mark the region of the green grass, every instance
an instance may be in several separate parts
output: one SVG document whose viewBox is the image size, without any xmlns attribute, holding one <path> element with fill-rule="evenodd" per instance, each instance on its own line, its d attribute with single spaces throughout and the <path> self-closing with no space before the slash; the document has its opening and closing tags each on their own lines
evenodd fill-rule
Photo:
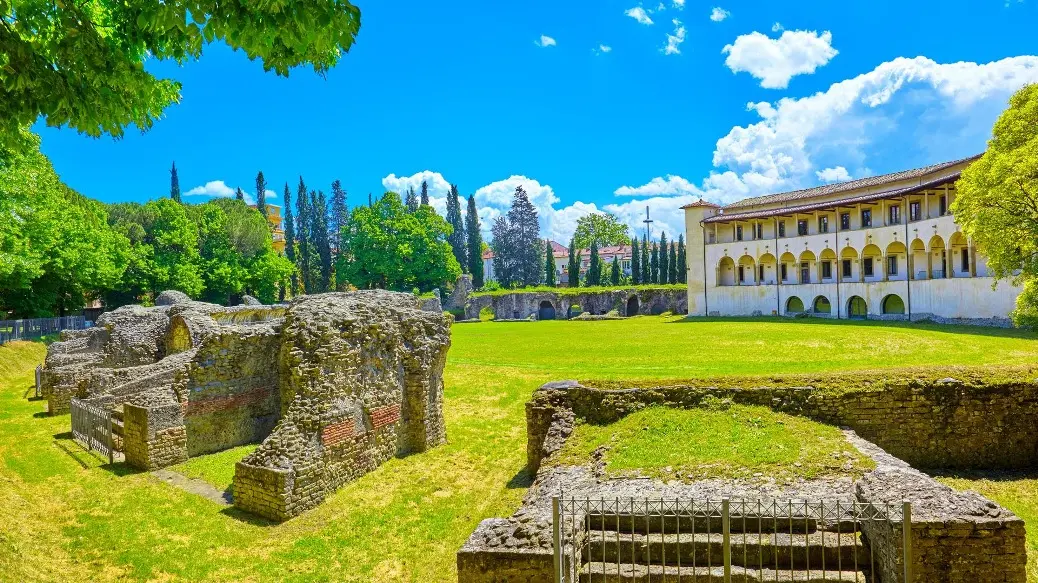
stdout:
<svg viewBox="0 0 1038 583">
<path fill-rule="evenodd" d="M 1038 342 L 1034 333 L 921 325 L 758 319 L 683 321 L 676 318 L 644 317 L 618 321 L 465 324 L 455 326 L 445 374 L 445 415 L 449 443 L 421 454 L 395 459 L 342 488 L 318 508 L 281 525 L 269 525 L 179 490 L 151 476 L 87 454 L 70 440 L 68 416 L 44 417 L 45 402 L 31 401 L 33 369 L 46 353 L 41 343 L 14 343 L 0 347 L 0 581 L 117 580 L 192 581 L 455 581 L 455 553 L 482 518 L 509 515 L 517 508 L 531 480 L 525 473 L 525 403 L 540 383 L 567 378 L 627 379 L 699 378 L 730 374 L 789 374 L 849 370 L 877 370 L 879 375 L 900 366 L 965 364 L 1029 364 L 1038 361 Z M 236 453 L 196 461 L 198 476 L 225 485 Z"/>
<path fill-rule="evenodd" d="M 474 291 L 469 295 L 475 297 L 482 296 L 501 296 L 516 293 L 553 293 L 563 296 L 574 296 L 586 293 L 615 290 L 634 290 L 638 291 L 657 290 L 687 290 L 687 284 L 641 284 L 637 285 L 603 285 L 590 288 L 586 287 L 560 287 L 536 286 L 517 289 L 498 289 L 490 291 Z"/>
<path fill-rule="evenodd" d="M 676 474 L 683 480 L 710 478 L 750 478 L 758 472 L 781 481 L 843 475 L 859 477 L 876 465 L 848 443 L 839 429 L 802 418 L 774 412 L 764 407 L 734 405 L 692 410 L 651 408 L 639 411 L 606 426 L 579 423 L 554 462 L 565 465 L 585 465 L 600 447 L 606 447 L 601 457 L 608 475 L 614 476 L 639 474 L 674 479 Z"/>
<path fill-rule="evenodd" d="M 257 448 L 256 444 L 252 444 L 232 448 L 216 453 L 195 457 L 169 468 L 190 478 L 201 479 L 222 490 L 229 490 L 232 484 L 235 468 L 235 464 Z"/>
</svg>

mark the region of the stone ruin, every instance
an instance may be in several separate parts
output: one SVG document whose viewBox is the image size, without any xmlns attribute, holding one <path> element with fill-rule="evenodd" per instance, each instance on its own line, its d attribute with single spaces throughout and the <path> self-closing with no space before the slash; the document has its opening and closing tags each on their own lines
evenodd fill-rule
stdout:
<svg viewBox="0 0 1038 583">
<path fill-rule="evenodd" d="M 50 345 L 41 379 L 50 414 L 68 411 L 72 397 L 112 412 L 114 449 L 123 452 L 128 465 L 147 470 L 162 468 L 195 456 L 260 441 L 258 448 L 237 464 L 234 479 L 234 505 L 245 510 L 279 522 L 316 506 L 341 485 L 372 470 L 395 455 L 423 451 L 446 441 L 443 417 L 443 370 L 450 342 L 449 317 L 438 310 L 423 311 L 414 295 L 377 290 L 302 296 L 284 305 L 264 306 L 253 302 L 232 308 L 192 301 L 180 292 L 164 292 L 156 298 L 156 307 L 126 306 L 102 315 L 93 329 L 63 332 L 62 341 Z"/>
</svg>

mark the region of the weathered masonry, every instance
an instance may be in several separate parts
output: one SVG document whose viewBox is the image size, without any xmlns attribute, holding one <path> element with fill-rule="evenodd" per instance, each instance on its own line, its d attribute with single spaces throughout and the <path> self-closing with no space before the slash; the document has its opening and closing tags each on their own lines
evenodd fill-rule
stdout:
<svg viewBox="0 0 1038 583">
<path fill-rule="evenodd" d="M 343 484 L 373 469 L 396 454 L 422 451 L 446 441 L 442 413 L 443 370 L 450 341 L 448 319 L 438 311 L 422 311 L 414 295 L 379 291 L 303 296 L 286 305 L 225 307 L 191 301 L 180 294 L 165 292 L 159 296 L 156 307 L 127 306 L 103 315 L 94 329 L 64 333 L 63 340 L 50 346 L 41 378 L 51 414 L 66 411 L 72 397 L 113 411 L 115 449 L 123 451 L 127 464 L 150 470 L 178 463 L 190 457 L 259 441 L 259 447 L 237 465 L 234 481 L 234 505 L 273 520 L 285 520 L 317 505 Z"/>
<path fill-rule="evenodd" d="M 614 289 L 607 288 L 575 294 L 558 292 L 518 292 L 499 295 L 490 294 L 469 296 L 463 304 L 466 319 L 477 319 L 484 308 L 492 309 L 497 319 L 524 319 L 535 318 L 541 320 L 564 319 L 586 312 L 595 315 L 602 315 L 615 310 L 620 316 L 657 315 L 667 312 L 684 315 L 687 311 L 687 295 L 684 289 L 657 288 L 634 288 L 626 289 L 621 286 Z"/>
<path fill-rule="evenodd" d="M 996 284 L 987 269 L 985 258 L 961 231 L 951 211 L 956 195 L 955 183 L 975 157 L 859 180 L 751 198 L 722 207 L 702 201 L 685 206 L 689 315 L 811 314 L 818 317 L 920 320 L 1005 325 L 1020 289 L 1007 283 Z"/>
</svg>

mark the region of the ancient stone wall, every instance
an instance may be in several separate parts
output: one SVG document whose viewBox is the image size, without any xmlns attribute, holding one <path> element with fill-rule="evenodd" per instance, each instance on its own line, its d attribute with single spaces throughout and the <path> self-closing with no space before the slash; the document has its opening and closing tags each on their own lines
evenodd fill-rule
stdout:
<svg viewBox="0 0 1038 583">
<path fill-rule="evenodd" d="M 465 304 L 465 319 L 477 319 L 481 310 L 488 307 L 493 309 L 497 319 L 516 319 L 539 318 L 545 315 L 541 310 L 549 305 L 554 313 L 554 319 L 565 319 L 571 316 L 571 307 L 577 314 L 585 312 L 599 316 L 615 310 L 622 316 L 645 315 L 657 315 L 666 312 L 677 314 L 687 314 L 687 289 L 658 288 L 654 289 L 616 287 L 584 292 L 575 294 L 559 292 L 517 292 L 498 295 L 490 294 L 470 295 Z"/>
<path fill-rule="evenodd" d="M 178 404 L 174 403 L 162 406 L 146 407 L 128 404 L 123 406 L 123 444 L 126 463 L 134 467 L 147 470 L 154 470 L 188 460 L 187 432 L 183 422 L 183 408 Z"/>
</svg>

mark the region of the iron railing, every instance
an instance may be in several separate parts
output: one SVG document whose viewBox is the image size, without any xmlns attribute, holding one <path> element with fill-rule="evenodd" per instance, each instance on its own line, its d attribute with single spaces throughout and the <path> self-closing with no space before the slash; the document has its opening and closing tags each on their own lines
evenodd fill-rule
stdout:
<svg viewBox="0 0 1038 583">
<path fill-rule="evenodd" d="M 653 499 L 620 498 L 598 499 L 559 496 L 553 499 L 553 532 L 555 583 L 632 581 L 689 583 L 790 581 L 853 581 L 861 583 L 895 583 L 911 580 L 911 528 L 911 506 L 907 503 L 877 505 L 843 500 L 798 501 Z"/>
<path fill-rule="evenodd" d="M 0 345 L 16 340 L 22 340 L 39 338 L 46 335 L 55 334 L 68 329 L 77 330 L 87 328 L 87 322 L 84 316 L 66 316 L 62 317 L 15 320 L 0 320 Z"/>
<path fill-rule="evenodd" d="M 79 442 L 90 451 L 96 450 L 108 457 L 110 463 L 114 462 L 115 449 L 113 435 L 112 411 L 106 408 L 91 404 L 79 399 L 72 398 L 70 402 L 72 433 L 75 440 Z"/>
</svg>

